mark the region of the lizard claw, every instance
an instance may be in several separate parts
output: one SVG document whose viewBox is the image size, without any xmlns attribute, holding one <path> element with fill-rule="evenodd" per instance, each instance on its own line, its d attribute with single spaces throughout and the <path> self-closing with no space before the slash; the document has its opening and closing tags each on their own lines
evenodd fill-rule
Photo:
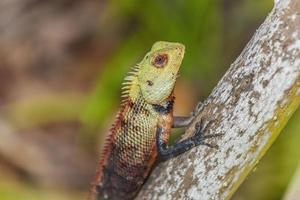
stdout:
<svg viewBox="0 0 300 200">
<path fill-rule="evenodd" d="M 196 108 L 191 114 L 191 116 L 195 117 L 196 116 L 200 113 L 201 113 L 204 107 L 204 104 L 201 102 L 199 102 L 196 107 Z"/>
<path fill-rule="evenodd" d="M 207 146 L 211 148 L 217 149 L 220 147 L 218 145 L 214 144 L 210 144 L 203 141 L 202 141 L 198 144 Z"/>
<path fill-rule="evenodd" d="M 199 122 L 196 123 L 195 128 L 195 135 L 197 134 L 201 134 L 203 135 L 208 126 L 214 121 L 212 120 L 211 120 L 205 123 L 203 123 L 203 119 L 201 118 Z"/>
<path fill-rule="evenodd" d="M 198 113 L 202 111 L 204 107 L 204 103 L 200 102 L 199 101 L 196 107 L 196 112 Z"/>
</svg>

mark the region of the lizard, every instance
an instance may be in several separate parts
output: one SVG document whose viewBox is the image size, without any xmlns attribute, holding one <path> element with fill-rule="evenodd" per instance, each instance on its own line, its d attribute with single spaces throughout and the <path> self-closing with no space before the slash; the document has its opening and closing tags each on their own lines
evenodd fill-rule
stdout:
<svg viewBox="0 0 300 200">
<path fill-rule="evenodd" d="M 174 87 L 185 52 L 185 46 L 180 43 L 160 41 L 154 43 L 150 51 L 145 56 L 141 62 L 135 66 L 125 79 L 123 83 L 122 101 L 120 109 L 115 121 L 106 137 L 102 154 L 96 176 L 91 188 L 88 199 L 91 200 L 110 199 L 115 200 L 122 199 L 126 200 L 133 199 L 149 175 L 155 164 L 158 160 L 163 161 L 176 156 L 198 145 L 213 146 L 205 142 L 205 139 L 217 136 L 219 134 L 203 135 L 204 127 L 198 122 L 195 127 L 195 135 L 187 139 L 177 142 L 172 146 L 168 146 L 168 141 L 172 128 L 185 127 L 190 124 L 195 116 L 195 113 L 188 117 L 173 117 L 174 91 Z"/>
</svg>

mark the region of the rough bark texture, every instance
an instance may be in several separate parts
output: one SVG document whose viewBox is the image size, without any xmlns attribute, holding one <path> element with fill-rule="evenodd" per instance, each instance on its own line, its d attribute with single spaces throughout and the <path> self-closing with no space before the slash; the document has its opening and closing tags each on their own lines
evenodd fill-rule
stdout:
<svg viewBox="0 0 300 200">
<path fill-rule="evenodd" d="M 297 108 L 300 102 L 300 0 L 277 0 L 272 11 L 240 55 L 223 77 L 206 101 L 204 110 L 187 130 L 185 137 L 191 136 L 194 131 L 194 125 L 201 118 L 205 121 L 213 120 L 207 130 L 207 134 L 214 133 L 223 133 L 224 137 L 213 139 L 215 143 L 219 146 L 218 150 L 202 146 L 195 148 L 188 152 L 156 167 L 149 179 L 136 199 L 229 199 L 241 183 L 274 141 L 292 114 Z"/>
</svg>

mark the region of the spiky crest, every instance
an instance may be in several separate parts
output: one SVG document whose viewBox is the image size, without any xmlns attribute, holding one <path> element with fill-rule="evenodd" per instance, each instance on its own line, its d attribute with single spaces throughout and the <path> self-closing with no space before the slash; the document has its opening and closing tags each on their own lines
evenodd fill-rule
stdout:
<svg viewBox="0 0 300 200">
<path fill-rule="evenodd" d="M 124 78 L 124 82 L 122 83 L 123 87 L 120 89 L 122 90 L 121 95 L 122 103 L 121 101 L 121 106 L 125 104 L 129 97 L 130 89 L 132 88 L 133 80 L 136 78 L 140 68 L 140 65 L 138 64 L 131 68 L 131 71 L 128 72 L 126 77 Z"/>
</svg>

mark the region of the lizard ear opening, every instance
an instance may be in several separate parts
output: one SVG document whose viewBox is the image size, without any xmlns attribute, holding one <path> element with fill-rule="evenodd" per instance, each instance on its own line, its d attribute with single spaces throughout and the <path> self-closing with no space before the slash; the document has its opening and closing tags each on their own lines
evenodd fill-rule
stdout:
<svg viewBox="0 0 300 200">
<path fill-rule="evenodd" d="M 153 81 L 149 80 L 145 81 L 147 82 L 148 86 L 152 86 L 153 85 Z"/>
</svg>

